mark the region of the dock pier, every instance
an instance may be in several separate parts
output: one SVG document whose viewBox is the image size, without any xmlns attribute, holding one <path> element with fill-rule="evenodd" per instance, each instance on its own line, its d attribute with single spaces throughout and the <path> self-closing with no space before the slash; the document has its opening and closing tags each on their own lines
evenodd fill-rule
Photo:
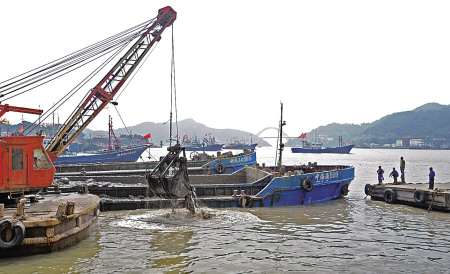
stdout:
<svg viewBox="0 0 450 274">
<path fill-rule="evenodd" d="M 450 211 L 450 183 L 435 183 L 435 189 L 433 190 L 428 189 L 428 183 L 420 183 L 414 184 L 410 183 L 408 184 L 366 184 L 365 189 L 365 194 L 376 200 L 383 200 L 388 203 L 397 203 L 411 205 L 413 206 L 426 208 L 430 210 L 435 209 L 446 211 Z"/>
</svg>

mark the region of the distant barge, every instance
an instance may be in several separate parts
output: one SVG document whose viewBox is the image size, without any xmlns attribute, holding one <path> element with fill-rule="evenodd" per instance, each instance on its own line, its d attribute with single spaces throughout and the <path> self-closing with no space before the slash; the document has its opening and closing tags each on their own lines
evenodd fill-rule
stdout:
<svg viewBox="0 0 450 274">
<path fill-rule="evenodd" d="M 63 155 L 57 158 L 53 163 L 55 165 L 63 165 L 86 164 L 102 163 L 125 162 L 136 162 L 144 151 L 150 147 L 148 146 L 139 146 L 141 147 L 132 148 L 120 151 L 106 152 L 84 153 L 85 154 L 79 153 L 72 155 Z"/>
<path fill-rule="evenodd" d="M 372 199 L 377 200 L 383 200 L 388 203 L 397 203 L 404 204 L 431 209 L 436 209 L 446 211 L 450 211 L 450 183 L 435 183 L 436 188 L 433 190 L 428 189 L 428 183 L 424 184 L 380 184 L 382 185 L 374 184 L 375 185 L 367 184 L 365 187 L 365 194 L 371 196 Z"/>
</svg>

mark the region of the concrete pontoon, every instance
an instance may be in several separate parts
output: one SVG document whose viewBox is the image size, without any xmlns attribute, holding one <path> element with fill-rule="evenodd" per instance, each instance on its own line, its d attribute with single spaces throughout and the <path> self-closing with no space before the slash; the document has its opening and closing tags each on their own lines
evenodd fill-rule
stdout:
<svg viewBox="0 0 450 274">
<path fill-rule="evenodd" d="M 447 211 L 450 210 L 450 183 L 435 183 L 435 189 L 433 190 L 428 189 L 428 183 L 424 183 L 422 184 L 419 183 L 415 184 L 376 184 L 372 185 L 368 184 L 365 187 L 365 193 L 375 200 L 383 200 L 389 203 L 398 203 L 421 207 L 443 210 Z"/>
</svg>

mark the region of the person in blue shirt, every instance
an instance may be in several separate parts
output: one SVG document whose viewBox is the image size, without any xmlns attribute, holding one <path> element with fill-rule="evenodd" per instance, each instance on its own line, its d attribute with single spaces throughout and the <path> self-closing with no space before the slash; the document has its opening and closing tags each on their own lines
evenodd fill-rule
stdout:
<svg viewBox="0 0 450 274">
<path fill-rule="evenodd" d="M 432 190 L 434 189 L 434 184 L 435 172 L 434 172 L 432 167 L 430 167 L 429 170 L 430 170 L 429 175 L 429 189 Z"/>
<path fill-rule="evenodd" d="M 394 179 L 394 184 L 395 184 L 397 183 L 397 179 L 399 175 L 397 171 L 395 169 L 395 167 L 394 167 L 392 172 L 390 173 L 389 177 L 393 177 Z"/>
<path fill-rule="evenodd" d="M 384 181 L 383 173 L 384 175 L 384 171 L 381 167 L 380 165 L 379 168 L 377 171 L 378 176 L 378 180 L 379 184 L 382 184 L 383 179 Z"/>
</svg>

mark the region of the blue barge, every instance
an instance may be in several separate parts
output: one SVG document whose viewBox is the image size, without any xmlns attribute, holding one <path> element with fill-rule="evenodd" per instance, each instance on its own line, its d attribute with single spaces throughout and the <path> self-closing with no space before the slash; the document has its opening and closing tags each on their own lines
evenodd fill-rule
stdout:
<svg viewBox="0 0 450 274">
<path fill-rule="evenodd" d="M 277 167 L 265 168 L 243 167 L 239 170 L 230 174 L 212 174 L 212 170 L 203 168 L 195 169 L 200 172 L 190 172 L 189 177 L 190 184 L 194 187 L 199 205 L 203 206 L 223 208 L 230 207 L 260 207 L 294 205 L 300 205 L 340 198 L 348 194 L 349 186 L 354 178 L 354 167 L 341 165 L 337 166 L 315 165 L 303 165 L 299 166 L 289 166 L 283 167 L 284 176 L 279 177 Z M 149 196 L 146 200 L 102 199 L 101 204 L 101 211 L 147 208 L 169 208 L 173 205 L 168 200 Z M 123 192 L 126 198 L 130 195 L 149 195 L 147 188 L 142 186 L 116 187 L 98 187 L 88 190 L 93 193 L 110 195 L 114 197 Z M 98 181 L 98 178 L 84 175 L 78 173 L 77 178 L 69 178 L 82 181 L 91 178 Z M 115 182 L 119 175 L 106 180 L 110 182 Z M 136 176 L 136 182 L 145 181 L 143 177 Z M 185 202 L 183 197 L 179 202 L 182 207 Z"/>
<path fill-rule="evenodd" d="M 317 166 L 286 166 L 284 172 L 284 176 L 279 177 L 275 168 L 258 168 L 258 169 L 247 167 L 231 174 L 213 175 L 193 175 L 189 176 L 190 182 L 195 188 L 198 199 L 201 203 L 211 207 L 250 207 L 254 206 L 259 207 L 286 205 L 300 205 L 329 200 L 338 198 L 347 195 L 350 183 L 354 178 L 354 167 L 348 166 Z"/>
<path fill-rule="evenodd" d="M 141 146 L 135 148 L 112 152 L 110 153 L 106 152 L 102 153 L 98 152 L 90 154 L 86 154 L 82 155 L 78 154 L 74 155 L 64 155 L 59 157 L 55 160 L 53 164 L 56 165 L 82 164 L 97 163 L 127 162 L 134 162 L 138 160 L 141 155 L 150 146 Z"/>
<path fill-rule="evenodd" d="M 252 150 L 256 149 L 257 143 L 251 144 L 236 143 L 232 143 L 224 146 L 223 149 L 229 149 L 240 150 L 247 149 Z"/>
<path fill-rule="evenodd" d="M 202 166 L 202 168 L 211 169 L 211 174 L 231 174 L 247 166 L 256 166 L 256 152 L 250 152 L 252 153 L 241 155 L 237 155 L 232 157 L 220 156 L 219 155 L 218 159 L 212 161 Z"/>
</svg>

